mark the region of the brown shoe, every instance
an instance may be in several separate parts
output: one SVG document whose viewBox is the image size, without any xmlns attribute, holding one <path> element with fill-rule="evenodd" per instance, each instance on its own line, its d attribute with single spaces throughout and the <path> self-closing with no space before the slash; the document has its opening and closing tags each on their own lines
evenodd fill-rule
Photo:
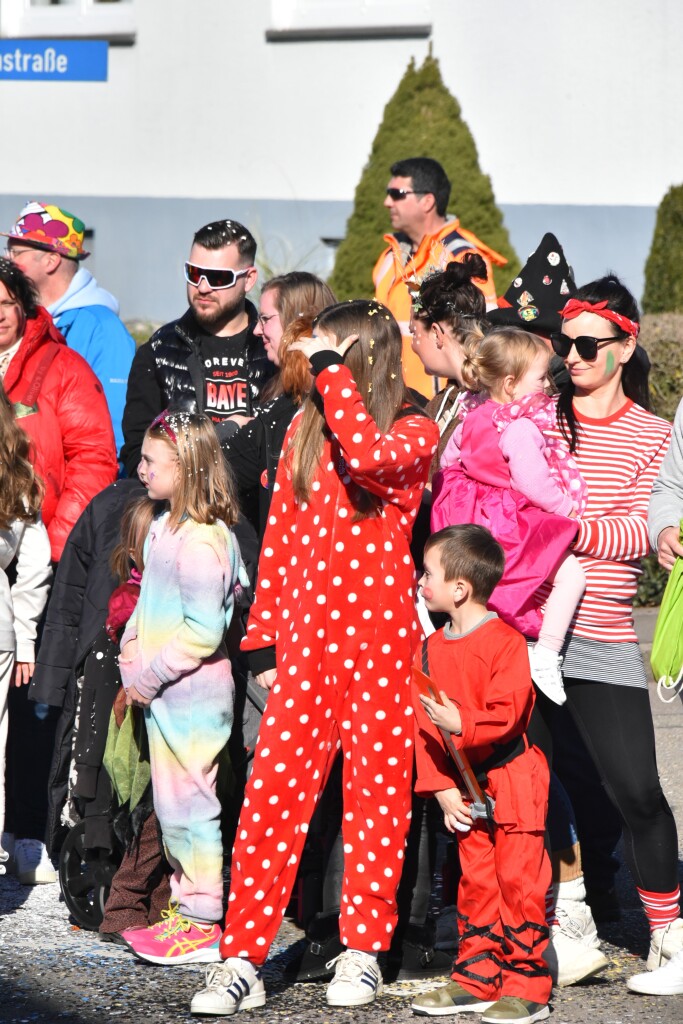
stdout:
<svg viewBox="0 0 683 1024">
<path fill-rule="evenodd" d="M 458 982 L 452 981 L 445 985 L 416 997 L 411 1006 L 414 1013 L 419 1015 L 442 1016 L 466 1012 L 480 1012 L 494 1005 L 494 1001 L 483 1000 L 464 989 Z"/>
</svg>

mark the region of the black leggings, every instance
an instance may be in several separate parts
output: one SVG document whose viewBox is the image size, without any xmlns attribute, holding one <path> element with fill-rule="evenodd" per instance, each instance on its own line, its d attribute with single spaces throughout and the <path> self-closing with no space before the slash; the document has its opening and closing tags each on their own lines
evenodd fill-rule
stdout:
<svg viewBox="0 0 683 1024">
<path fill-rule="evenodd" d="M 670 808 L 661 788 L 656 761 L 654 729 L 648 691 L 644 689 L 564 677 L 568 706 L 601 777 L 607 793 L 623 820 L 625 855 L 636 885 L 643 890 L 662 893 L 671 892 L 678 886 L 678 845 L 676 825 Z"/>
</svg>

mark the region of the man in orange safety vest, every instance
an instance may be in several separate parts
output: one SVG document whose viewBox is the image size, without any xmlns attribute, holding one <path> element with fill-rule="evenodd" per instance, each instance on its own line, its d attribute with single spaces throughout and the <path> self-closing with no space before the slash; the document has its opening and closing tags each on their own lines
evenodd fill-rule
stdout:
<svg viewBox="0 0 683 1024">
<path fill-rule="evenodd" d="M 425 372 L 422 364 L 411 348 L 410 320 L 413 297 L 423 279 L 433 273 L 444 269 L 451 260 L 460 260 L 467 252 L 476 251 L 485 259 L 489 278 L 476 282 L 485 295 L 488 309 L 496 307 L 496 297 L 492 271 L 493 264 L 500 266 L 507 264 L 505 257 L 487 246 L 474 235 L 461 227 L 458 219 L 446 215 L 452 185 L 440 164 L 431 158 L 417 157 L 403 160 L 393 164 L 384 205 L 389 211 L 393 233 L 384 236 L 387 247 L 377 261 L 373 273 L 376 299 L 389 308 L 398 321 L 403 337 L 403 366 L 406 385 L 430 397 L 434 394 L 432 382 Z"/>
</svg>

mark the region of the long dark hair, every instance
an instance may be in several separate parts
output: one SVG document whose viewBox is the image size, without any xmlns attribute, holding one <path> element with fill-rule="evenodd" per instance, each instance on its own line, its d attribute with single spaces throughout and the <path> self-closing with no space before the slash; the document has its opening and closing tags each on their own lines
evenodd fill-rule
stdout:
<svg viewBox="0 0 683 1024">
<path fill-rule="evenodd" d="M 595 304 L 607 301 L 607 308 L 621 314 L 634 322 L 640 323 L 640 312 L 635 298 L 615 274 L 610 273 L 604 277 L 585 285 L 578 289 L 574 297 L 578 300 Z M 636 349 L 630 359 L 623 365 L 621 383 L 627 397 L 646 410 L 650 410 L 649 377 L 649 360 Z M 558 422 L 562 433 L 572 452 L 577 449 L 579 438 L 579 426 L 573 407 L 575 388 L 571 378 L 561 391 L 558 402 Z M 606 320 L 610 327 L 614 336 L 618 337 L 621 333 L 616 325 Z"/>
<path fill-rule="evenodd" d="M 5 287 L 10 296 L 20 304 L 27 319 L 35 319 L 39 302 L 38 295 L 34 285 L 18 266 L 10 260 L 0 257 L 0 281 Z"/>
</svg>

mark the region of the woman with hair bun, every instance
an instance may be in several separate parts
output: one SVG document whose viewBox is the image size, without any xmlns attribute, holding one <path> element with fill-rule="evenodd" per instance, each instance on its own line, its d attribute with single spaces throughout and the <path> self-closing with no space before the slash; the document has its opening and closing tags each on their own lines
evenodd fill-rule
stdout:
<svg viewBox="0 0 683 1024">
<path fill-rule="evenodd" d="M 447 442 L 458 422 L 458 413 L 462 396 L 462 364 L 465 357 L 464 343 L 483 338 L 486 313 L 485 297 L 474 279 L 486 279 L 487 271 L 483 258 L 478 253 L 467 253 L 461 262 L 450 262 L 445 270 L 434 274 L 424 279 L 413 305 L 410 327 L 412 336 L 412 350 L 421 360 L 426 374 L 438 378 L 446 378 L 446 386 L 427 405 L 426 412 L 434 417 L 440 432 L 440 443 L 432 468 L 432 475 L 438 468 L 439 460 Z"/>
</svg>

